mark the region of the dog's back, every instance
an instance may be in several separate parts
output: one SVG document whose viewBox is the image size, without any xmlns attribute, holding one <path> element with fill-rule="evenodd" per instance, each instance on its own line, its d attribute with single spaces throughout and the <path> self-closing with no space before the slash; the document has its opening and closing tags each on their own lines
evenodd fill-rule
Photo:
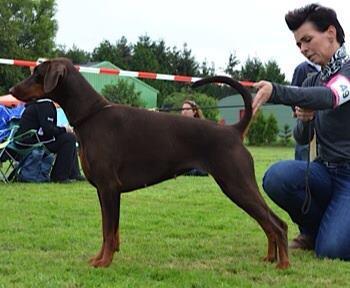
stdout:
<svg viewBox="0 0 350 288">
<path fill-rule="evenodd" d="M 93 123 L 80 127 L 78 134 L 84 151 L 85 143 L 95 143 L 96 147 L 103 148 L 86 151 L 85 156 L 90 163 L 103 163 L 112 160 L 113 166 L 120 181 L 122 191 L 127 191 L 146 186 L 177 176 L 192 168 L 197 168 L 210 172 L 210 163 L 219 159 L 219 154 L 225 154 L 228 150 L 245 149 L 240 139 L 240 131 L 231 127 L 219 125 L 211 121 L 185 117 L 161 112 L 154 112 L 122 105 L 114 105 L 102 113 L 95 116 Z M 131 174 L 140 176 L 131 179 L 127 176 Z M 105 166 L 101 165 L 99 171 L 105 170 Z M 107 150 L 101 153 L 100 149 Z"/>
</svg>

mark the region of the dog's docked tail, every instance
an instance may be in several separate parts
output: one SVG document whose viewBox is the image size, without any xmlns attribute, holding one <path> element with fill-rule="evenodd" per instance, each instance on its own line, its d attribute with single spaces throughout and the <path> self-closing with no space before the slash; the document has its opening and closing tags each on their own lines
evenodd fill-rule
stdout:
<svg viewBox="0 0 350 288">
<path fill-rule="evenodd" d="M 192 88 L 196 88 L 209 83 L 224 83 L 230 86 L 236 90 L 240 93 L 242 97 L 244 102 L 245 110 L 242 117 L 239 122 L 234 125 L 241 133 L 242 136 L 244 134 L 246 129 L 247 129 L 252 117 L 252 97 L 249 91 L 237 81 L 231 78 L 224 76 L 212 76 L 214 77 L 210 77 L 202 79 L 193 83 Z"/>
</svg>

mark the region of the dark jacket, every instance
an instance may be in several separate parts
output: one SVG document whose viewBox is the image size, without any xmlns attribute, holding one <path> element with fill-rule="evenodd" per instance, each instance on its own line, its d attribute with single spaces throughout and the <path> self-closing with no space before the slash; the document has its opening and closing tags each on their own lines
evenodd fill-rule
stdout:
<svg viewBox="0 0 350 288">
<path fill-rule="evenodd" d="M 304 61 L 297 66 L 294 71 L 292 80 L 291 85 L 296 86 L 302 86 L 302 85 L 306 78 L 307 78 L 315 74 L 319 71 L 316 67 L 316 66 L 311 64 L 306 61 Z"/>
<path fill-rule="evenodd" d="M 269 102 L 277 104 L 283 104 L 316 110 L 316 115 L 313 121 L 307 122 L 298 121 L 294 131 L 294 137 L 299 144 L 307 144 L 309 140 L 309 125 L 314 126 L 317 138 L 319 157 L 326 161 L 333 162 L 339 162 L 350 161 L 350 91 L 350 62 L 346 62 L 342 68 L 327 81 L 325 82 L 320 79 L 320 72 L 310 77 L 303 83 L 303 87 L 285 86 L 273 84 L 274 89 L 271 98 Z"/>
<path fill-rule="evenodd" d="M 57 127 L 57 113 L 56 108 L 52 100 L 48 99 L 40 99 L 35 101 L 30 102 L 25 105 L 25 109 L 20 120 L 19 124 L 19 128 L 16 134 L 17 136 L 29 130 L 34 129 L 36 130 L 38 135 L 41 142 L 45 143 L 49 143 L 55 141 L 55 137 L 63 133 L 66 133 L 66 129 L 63 127 Z M 25 139 L 24 143 L 33 143 L 37 142 L 34 137 L 33 139 Z"/>
</svg>

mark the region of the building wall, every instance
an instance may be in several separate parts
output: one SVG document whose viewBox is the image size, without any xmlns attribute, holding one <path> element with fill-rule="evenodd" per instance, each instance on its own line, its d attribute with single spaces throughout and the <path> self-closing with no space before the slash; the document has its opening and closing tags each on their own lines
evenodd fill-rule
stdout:
<svg viewBox="0 0 350 288">
<path fill-rule="evenodd" d="M 225 120 L 226 124 L 232 124 L 238 122 L 239 118 L 239 111 L 244 109 L 244 105 L 242 97 L 238 94 L 226 97 L 218 101 L 218 107 L 231 106 L 238 106 L 240 107 L 219 108 L 220 116 Z M 272 114 L 276 117 L 278 124 L 279 129 L 282 130 L 285 124 L 288 124 L 292 129 L 295 125 L 296 121 L 293 117 L 291 108 L 289 106 L 281 105 L 271 105 L 267 104 L 262 107 L 263 112 L 266 117 L 270 114 Z"/>
<path fill-rule="evenodd" d="M 97 92 L 101 93 L 101 92 L 105 85 L 110 84 L 116 84 L 120 78 L 134 84 L 136 91 L 140 92 L 140 96 L 142 100 L 146 103 L 146 108 L 152 108 L 157 107 L 157 99 L 158 91 L 154 88 L 140 80 L 136 78 L 125 77 L 121 76 L 104 74 L 95 74 L 91 73 L 81 72 L 81 73 L 85 78 L 94 88 Z M 105 61 L 89 67 L 93 67 L 98 68 L 102 67 L 114 69 L 118 69 L 116 66 L 109 62 Z"/>
</svg>

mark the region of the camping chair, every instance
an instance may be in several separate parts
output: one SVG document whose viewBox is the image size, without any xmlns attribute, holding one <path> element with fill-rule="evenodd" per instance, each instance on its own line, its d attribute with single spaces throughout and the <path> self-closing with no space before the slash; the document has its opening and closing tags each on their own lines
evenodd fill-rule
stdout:
<svg viewBox="0 0 350 288">
<path fill-rule="evenodd" d="M 44 145 L 40 140 L 37 134 L 36 130 L 30 130 L 20 135 L 16 135 L 19 125 L 13 125 L 9 128 L 10 132 L 8 138 L 4 142 L 0 143 L 0 160 L 1 164 L 0 171 L 1 180 L 6 183 L 16 180 L 18 173 L 21 168 L 21 161 L 35 149 L 39 148 L 47 150 Z M 25 146 L 19 144 L 22 143 L 27 139 L 35 139 L 35 142 L 32 144 L 28 144 Z"/>
<path fill-rule="evenodd" d="M 18 126 L 13 126 L 6 129 L 2 130 L 3 133 L 8 135 L 4 141 L 0 143 L 0 176 L 2 181 L 6 183 L 7 181 L 8 183 L 8 177 L 12 167 L 13 167 L 14 163 L 13 164 L 14 159 L 10 153 L 9 154 L 8 148 L 12 142 L 14 138 L 14 136 L 18 128 Z"/>
</svg>

